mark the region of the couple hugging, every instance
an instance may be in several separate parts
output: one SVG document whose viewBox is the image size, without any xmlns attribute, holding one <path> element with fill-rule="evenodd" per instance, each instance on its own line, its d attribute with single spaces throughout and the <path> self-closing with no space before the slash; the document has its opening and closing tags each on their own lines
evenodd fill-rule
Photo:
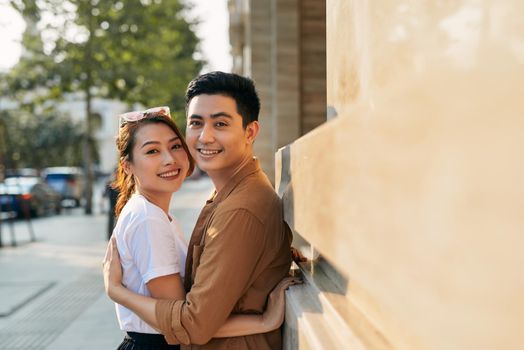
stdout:
<svg viewBox="0 0 524 350">
<path fill-rule="evenodd" d="M 131 112 L 121 115 L 117 146 L 120 158 L 114 187 L 120 192 L 115 212 L 118 218 L 104 261 L 104 280 L 107 294 L 115 302 L 120 328 L 127 333 L 118 349 L 254 349 L 281 349 L 282 343 L 280 327 L 284 317 L 284 289 L 301 281 L 287 276 L 292 258 L 290 229 L 284 221 L 281 202 L 253 154 L 253 144 L 259 131 L 258 115 L 261 106 L 253 82 L 247 78 L 223 72 L 212 72 L 198 77 L 189 83 L 186 93 L 186 112 L 187 124 L 185 140 L 171 118 L 168 107 L 159 107 L 140 112 Z M 195 163 L 211 177 L 215 190 L 202 209 L 188 246 L 176 222 L 169 212 L 170 199 L 194 169 Z"/>
</svg>

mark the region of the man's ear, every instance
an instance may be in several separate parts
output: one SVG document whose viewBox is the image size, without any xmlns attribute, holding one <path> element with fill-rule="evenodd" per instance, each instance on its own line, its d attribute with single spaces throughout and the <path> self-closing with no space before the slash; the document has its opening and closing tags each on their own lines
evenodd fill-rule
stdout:
<svg viewBox="0 0 524 350">
<path fill-rule="evenodd" d="M 253 144 L 259 132 L 260 128 L 259 122 L 257 121 L 253 121 L 246 126 L 246 137 L 249 144 Z"/>
</svg>

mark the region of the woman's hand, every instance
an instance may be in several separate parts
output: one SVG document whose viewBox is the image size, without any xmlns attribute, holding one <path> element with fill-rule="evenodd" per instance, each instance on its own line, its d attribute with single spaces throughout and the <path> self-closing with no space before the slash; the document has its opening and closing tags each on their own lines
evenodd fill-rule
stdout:
<svg viewBox="0 0 524 350">
<path fill-rule="evenodd" d="M 285 310 L 285 292 L 289 287 L 289 286 L 303 283 L 302 279 L 298 277 L 286 277 L 276 286 L 270 294 L 268 298 L 268 302 L 266 310 L 262 316 L 264 321 L 264 325 L 268 326 L 268 331 L 276 329 L 281 326 L 284 320 Z"/>
<path fill-rule="evenodd" d="M 280 327 L 283 322 L 285 313 L 285 290 L 292 285 L 302 283 L 301 278 L 295 277 L 286 277 L 275 287 L 268 297 L 268 302 L 266 310 L 262 315 L 248 314 L 231 314 L 226 321 L 217 331 L 213 337 L 218 338 L 235 337 L 270 332 Z"/>
<path fill-rule="evenodd" d="M 116 241 L 115 237 L 111 237 L 107 247 L 105 256 L 103 262 L 103 269 L 105 289 L 106 293 L 114 302 L 118 300 L 115 300 L 114 290 L 117 288 L 122 287 L 122 269 L 119 254 L 117 248 Z"/>
<path fill-rule="evenodd" d="M 291 252 L 293 261 L 298 264 L 299 263 L 308 261 L 306 257 L 302 254 L 300 250 L 294 247 L 291 247 Z"/>
</svg>

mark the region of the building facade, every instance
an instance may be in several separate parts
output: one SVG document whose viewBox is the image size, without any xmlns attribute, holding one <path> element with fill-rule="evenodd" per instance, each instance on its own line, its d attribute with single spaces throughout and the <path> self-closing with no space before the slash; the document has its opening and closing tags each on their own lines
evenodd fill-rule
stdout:
<svg viewBox="0 0 524 350">
<path fill-rule="evenodd" d="M 524 205 L 522 148 L 524 124 L 521 86 L 524 79 L 524 4 L 518 0 L 430 2 L 406 1 L 314 0 L 229 0 L 231 44 L 235 71 L 254 78 L 262 98 L 261 124 L 263 132 L 257 140 L 257 152 L 269 175 L 275 167 L 275 187 L 284 200 L 286 220 L 294 231 L 295 243 L 314 260 L 298 267 L 307 283 L 290 289 L 287 295 L 285 342 L 286 349 L 521 349 L 524 342 L 521 326 L 524 315 L 523 245 Z"/>
<path fill-rule="evenodd" d="M 260 115 L 261 133 L 255 144 L 255 150 L 265 171 L 271 176 L 274 172 L 274 154 L 276 150 L 290 143 L 326 121 L 326 51 L 325 40 L 326 26 L 325 2 L 315 0 L 265 1 L 231 0 L 229 4 L 230 18 L 230 32 L 233 60 L 233 72 L 254 78 L 262 102 Z"/>
</svg>

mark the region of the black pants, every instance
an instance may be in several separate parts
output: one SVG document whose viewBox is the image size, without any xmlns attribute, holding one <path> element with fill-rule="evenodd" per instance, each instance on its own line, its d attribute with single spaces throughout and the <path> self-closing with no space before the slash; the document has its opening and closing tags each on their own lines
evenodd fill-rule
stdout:
<svg viewBox="0 0 524 350">
<path fill-rule="evenodd" d="M 131 332 L 127 332 L 127 333 L 123 341 L 116 350 L 179 350 L 181 346 L 177 345 L 168 345 L 163 335 L 159 334 L 150 334 Z"/>
</svg>

